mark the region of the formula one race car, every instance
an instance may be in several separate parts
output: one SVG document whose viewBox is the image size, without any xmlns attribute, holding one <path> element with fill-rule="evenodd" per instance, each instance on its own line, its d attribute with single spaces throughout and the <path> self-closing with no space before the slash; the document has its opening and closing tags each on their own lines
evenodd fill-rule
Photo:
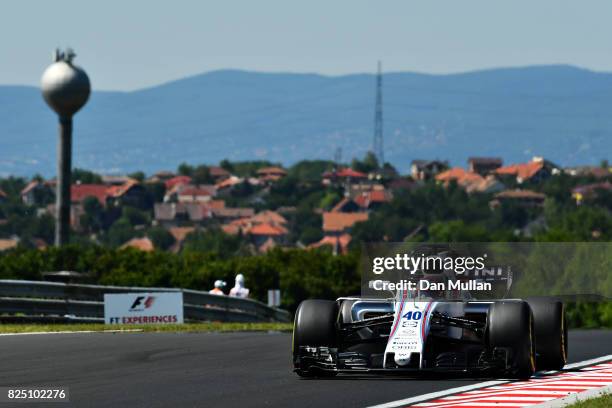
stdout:
<svg viewBox="0 0 612 408">
<path fill-rule="evenodd" d="M 340 298 L 335 301 L 323 300 L 304 300 L 296 311 L 293 335 L 293 354 L 294 372 L 303 377 L 322 377 L 345 373 L 444 372 L 472 373 L 477 375 L 525 379 L 533 375 L 536 370 L 559 370 L 566 364 L 568 344 L 563 302 L 552 298 L 530 298 L 525 300 L 455 301 L 429 299 L 422 293 L 417 296 L 406 292 L 400 293 L 392 299 Z"/>
</svg>

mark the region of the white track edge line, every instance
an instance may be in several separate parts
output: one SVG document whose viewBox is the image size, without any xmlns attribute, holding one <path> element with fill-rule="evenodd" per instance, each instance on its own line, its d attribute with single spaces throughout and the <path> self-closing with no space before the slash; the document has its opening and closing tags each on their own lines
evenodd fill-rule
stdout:
<svg viewBox="0 0 612 408">
<path fill-rule="evenodd" d="M 412 404 L 438 398 L 453 394 L 507 383 L 512 382 L 509 380 L 495 380 L 465 386 L 448 389 L 399 400 L 389 402 L 381 404 L 369 406 L 368 408 L 394 408 L 400 406 Z M 566 365 L 563 369 L 572 369 L 591 365 L 606 361 L 612 360 L 612 354 Z"/>
<path fill-rule="evenodd" d="M 563 368 L 563 370 L 571 369 L 586 366 L 592 365 L 597 363 L 604 362 L 610 360 L 612 360 L 612 354 L 608 354 L 610 355 L 603 356 L 596 358 L 579 362 L 574 363 L 565 365 Z"/>
</svg>

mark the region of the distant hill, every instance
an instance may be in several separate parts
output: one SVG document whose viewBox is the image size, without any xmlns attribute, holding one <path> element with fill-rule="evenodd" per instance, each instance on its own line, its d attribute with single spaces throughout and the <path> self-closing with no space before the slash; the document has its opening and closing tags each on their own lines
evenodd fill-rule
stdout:
<svg viewBox="0 0 612 408">
<path fill-rule="evenodd" d="M 222 159 L 267 159 L 290 164 L 305 158 L 332 159 L 335 148 L 341 146 L 344 160 L 362 156 L 371 147 L 374 111 L 374 76 L 365 74 L 330 77 L 311 74 L 275 74 L 225 70 L 212 72 L 133 92 L 94 92 L 88 104 L 75 120 L 74 165 L 103 172 L 125 172 L 141 169 L 147 172 L 176 168 L 180 162 L 215 163 Z M 464 164 L 468 155 L 501 155 L 506 162 L 526 160 L 535 155 L 542 155 L 562 165 L 597 163 L 612 153 L 612 74 L 595 72 L 568 66 L 538 66 L 521 68 L 499 69 L 448 75 L 430 75 L 411 73 L 389 73 L 384 76 L 384 127 L 386 159 L 405 172 L 414 158 L 447 158 L 456 164 Z M 37 87 L 0 86 L 0 174 L 30 175 L 36 173 L 55 174 L 56 118 L 44 104 Z"/>
</svg>

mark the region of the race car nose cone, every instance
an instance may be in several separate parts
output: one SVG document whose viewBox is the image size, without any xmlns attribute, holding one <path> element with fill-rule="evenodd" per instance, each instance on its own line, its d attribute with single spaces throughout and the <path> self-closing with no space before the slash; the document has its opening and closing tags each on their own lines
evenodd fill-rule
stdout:
<svg viewBox="0 0 612 408">
<path fill-rule="evenodd" d="M 411 358 L 411 354 L 402 354 L 396 353 L 394 359 L 395 363 L 399 366 L 406 366 L 410 364 Z"/>
</svg>

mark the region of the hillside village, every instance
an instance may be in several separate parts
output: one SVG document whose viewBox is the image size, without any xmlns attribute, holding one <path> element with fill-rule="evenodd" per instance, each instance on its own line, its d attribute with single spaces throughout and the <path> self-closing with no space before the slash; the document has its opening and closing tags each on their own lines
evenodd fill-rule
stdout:
<svg viewBox="0 0 612 408">
<path fill-rule="evenodd" d="M 507 164 L 499 157 L 472 157 L 464 167 L 450 167 L 446 160 L 413 160 L 409 175 L 400 175 L 388 163 L 381 168 L 371 153 L 362 160 L 355 160 L 349 165 L 323 161 L 302 161 L 289 168 L 266 162 L 222 162 L 217 166 L 183 164 L 175 171 L 161 171 L 148 176 L 138 173 L 123 176 L 98 174 L 78 169 L 73 173 L 71 220 L 74 242 L 99 244 L 122 248 L 130 247 L 145 251 L 157 249 L 178 252 L 186 248 L 198 250 L 227 247 L 234 253 L 262 253 L 276 247 L 321 248 L 328 247 L 335 253 L 346 253 L 352 244 L 362 241 L 383 240 L 440 239 L 435 222 L 465 222 L 465 228 L 489 219 L 502 218 L 495 226 L 516 239 L 530 239 L 535 233 L 545 231 L 551 227 L 544 208 L 554 203 L 568 210 L 590 207 L 597 208 L 597 226 L 590 227 L 588 239 L 596 240 L 610 237 L 612 202 L 612 168 L 605 162 L 598 166 L 563 168 L 541 157 L 535 157 L 529 162 Z M 0 251 L 22 246 L 42 248 L 52 244 L 55 180 L 36 177 L 31 180 L 12 178 L 0 180 Z M 418 210 L 400 210 L 421 195 L 432 201 Z M 397 216 L 402 220 L 381 232 L 381 225 Z M 433 215 L 444 200 L 447 214 Z M 456 206 L 471 205 L 471 214 Z M 467 235 L 458 238 L 484 239 Z M 418 215 L 431 209 L 432 214 Z"/>
</svg>

